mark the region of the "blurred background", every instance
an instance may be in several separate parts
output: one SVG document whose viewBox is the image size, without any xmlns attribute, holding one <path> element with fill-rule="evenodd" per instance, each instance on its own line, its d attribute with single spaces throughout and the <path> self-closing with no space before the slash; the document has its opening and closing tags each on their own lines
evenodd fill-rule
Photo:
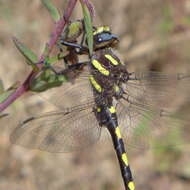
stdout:
<svg viewBox="0 0 190 190">
<path fill-rule="evenodd" d="M 8 108 L 5 112 L 11 115 L 0 120 L 1 131 L 0 136 L 0 190 L 73 190 L 77 189 L 86 190 L 115 190 L 124 189 L 117 161 L 111 143 L 101 147 L 101 142 L 85 151 L 65 154 L 52 154 L 44 152 L 29 150 L 10 144 L 9 139 L 9 135 L 12 129 L 19 121 L 33 113 L 42 112 L 46 111 L 48 102 L 42 101 L 39 96 L 28 93 L 23 96 Z M 120 43 L 118 52 L 123 60 L 129 62 L 132 70 L 139 70 L 143 67 L 156 71 L 162 71 L 170 73 L 179 72 L 190 72 L 190 0 L 119 0 L 115 1 L 111 0 L 98 1 L 92 0 L 96 12 L 95 23 L 98 25 L 109 25 L 112 29 L 120 38 Z M 14 46 L 11 37 L 15 36 L 25 44 L 37 54 L 40 55 L 44 47 L 45 42 L 47 42 L 54 25 L 47 11 L 42 5 L 40 0 L 0 0 L 0 78 L 3 82 L 5 88 L 7 88 L 17 81 L 23 81 L 28 75 L 31 69 L 26 64 L 23 58 Z M 137 190 L 161 190 L 165 189 L 172 190 L 188 190 L 190 186 L 190 146 L 187 141 L 184 146 L 161 150 L 135 151 L 131 150 L 129 153 L 129 160 L 133 172 Z M 178 99 L 174 103 L 177 111 L 184 112 L 188 116 L 190 105 L 188 101 L 188 88 L 185 96 L 183 91 L 176 91 Z M 64 0 L 52 0 L 62 13 L 65 6 L 68 1 Z M 73 18 L 81 18 L 81 8 L 78 6 L 74 9 Z M 189 131 L 186 127 L 187 137 Z M 168 96 L 168 101 L 172 101 Z"/>
</svg>

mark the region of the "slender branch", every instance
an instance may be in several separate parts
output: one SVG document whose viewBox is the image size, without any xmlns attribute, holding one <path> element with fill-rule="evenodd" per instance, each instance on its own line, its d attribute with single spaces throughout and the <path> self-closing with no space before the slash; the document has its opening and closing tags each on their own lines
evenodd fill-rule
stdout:
<svg viewBox="0 0 190 190">
<path fill-rule="evenodd" d="M 70 17 L 77 2 L 77 0 L 70 0 L 68 3 L 66 10 L 63 17 L 55 24 L 55 29 L 52 33 L 51 37 L 49 41 L 46 45 L 46 50 L 40 57 L 39 62 L 40 62 L 44 61 L 45 57 L 49 55 L 50 54 L 58 39 L 66 24 L 69 20 Z M 5 109 L 18 98 L 22 95 L 29 90 L 29 87 L 31 79 L 37 74 L 35 71 L 31 71 L 31 72 L 26 79 L 22 85 L 18 87 L 16 91 L 9 96 L 4 102 L 0 104 L 0 112 L 1 112 Z M 38 64 L 39 69 L 40 68 L 43 66 L 42 64 Z"/>
</svg>

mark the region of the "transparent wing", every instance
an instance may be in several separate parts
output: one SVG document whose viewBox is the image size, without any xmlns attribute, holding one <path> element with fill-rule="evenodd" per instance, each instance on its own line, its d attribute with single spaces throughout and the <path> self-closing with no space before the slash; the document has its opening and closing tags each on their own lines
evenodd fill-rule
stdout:
<svg viewBox="0 0 190 190">
<path fill-rule="evenodd" d="M 84 104 L 89 101 L 94 99 L 93 92 L 89 81 L 89 72 L 86 71 L 85 73 L 88 73 L 88 75 L 79 77 L 76 80 L 69 82 L 64 83 L 62 86 L 50 89 L 44 92 L 39 94 L 40 96 L 53 104 L 60 109 L 64 109 L 65 108 L 79 106 L 82 104 Z"/>
<path fill-rule="evenodd" d="M 176 90 L 178 86 L 184 86 L 184 84 L 189 84 L 190 77 L 188 75 L 176 73 L 174 74 L 170 74 L 155 72 L 150 72 L 146 71 L 144 72 L 135 72 L 130 75 L 129 79 L 126 83 L 125 92 L 129 94 L 135 98 L 139 101 L 146 103 L 156 103 L 161 101 L 159 100 L 164 100 L 164 98 L 169 96 L 175 95 Z M 40 93 L 40 96 L 52 103 L 60 109 L 64 108 L 71 107 L 83 104 L 94 98 L 93 92 L 89 81 L 89 77 L 90 73 L 87 66 L 85 69 L 75 80 L 68 82 L 64 83 L 62 86 L 54 88 L 48 90 L 43 93 Z"/>
<path fill-rule="evenodd" d="M 172 98 L 176 96 L 176 92 L 180 90 L 180 91 L 184 92 L 189 84 L 190 80 L 190 76 L 187 74 L 179 73 L 167 74 L 169 73 L 149 72 L 144 71 L 146 72 L 135 72 L 129 77 L 129 81 L 126 84 L 125 88 L 125 92 L 130 96 L 134 98 L 138 102 L 146 104 L 158 104 L 162 103 L 162 105 L 166 105 L 166 101 L 168 101 L 168 95 Z"/>
<path fill-rule="evenodd" d="M 124 131 L 123 133 L 127 140 L 126 142 L 132 146 L 137 147 L 146 148 L 152 146 L 153 140 L 161 138 L 158 133 L 164 134 L 165 136 L 174 134 L 178 136 L 180 130 L 181 121 L 178 120 L 171 117 L 167 117 L 159 115 L 162 111 L 161 107 L 168 101 L 168 97 L 174 96 L 178 86 L 184 86 L 184 84 L 188 84 L 189 80 L 188 75 L 182 74 L 167 74 L 155 72 L 137 72 L 131 74 L 130 79 L 125 85 L 124 90 L 126 94 L 126 98 L 130 98 L 130 101 L 125 100 L 121 100 L 117 110 L 119 117 L 119 123 Z M 88 79 L 89 75 L 89 71 L 84 71 L 81 76 L 74 81 L 74 83 L 66 83 L 62 86 L 58 88 L 50 89 L 50 96 L 46 91 L 44 95 L 49 95 L 48 99 L 56 106 L 62 109 L 66 107 L 72 107 L 74 106 L 79 107 L 87 102 L 93 102 L 94 98 L 92 89 Z M 92 126 L 92 123 L 98 125 L 95 116 L 90 114 L 94 121 L 90 119 L 83 124 L 84 128 L 81 126 L 81 130 Z M 81 120 L 77 117 L 70 122 L 70 126 L 72 126 L 72 122 L 74 122 L 73 128 L 78 125 L 76 120 Z M 67 119 L 60 118 L 60 126 L 62 123 L 68 123 Z M 171 144 L 171 142 L 164 141 L 166 142 L 163 144 Z M 47 150 L 42 145 L 40 149 Z M 66 148 L 66 151 L 70 151 L 71 148 Z M 53 125 L 51 120 L 50 122 L 49 126 Z M 71 131 L 69 136 L 73 136 Z M 88 139 L 88 135 L 86 135 L 86 139 Z M 66 128 L 64 124 L 63 129 Z M 70 129 L 73 127 L 67 127 Z M 178 144 L 177 141 L 174 143 Z M 69 139 L 65 141 L 69 141 Z M 146 125 L 144 124 L 149 123 Z"/>
<path fill-rule="evenodd" d="M 118 120 L 123 136 L 127 145 L 127 147 L 142 149 L 153 148 L 159 148 L 169 146 L 174 146 L 186 143 L 185 142 L 183 137 L 184 129 L 184 121 L 178 119 L 173 116 L 169 113 L 162 109 L 157 108 L 150 105 L 145 105 L 141 103 L 135 102 L 133 98 L 131 101 L 129 97 L 129 100 L 121 100 L 117 106 Z"/>
<path fill-rule="evenodd" d="M 45 150 L 45 151 L 57 153 L 62 152 L 69 152 L 73 151 L 80 150 L 95 143 L 99 139 L 100 135 L 100 128 L 94 114 L 92 110 L 93 105 L 88 105 L 85 109 L 84 104 L 81 108 L 75 109 L 71 111 L 69 110 L 61 111 L 59 110 L 55 112 L 49 112 L 45 114 L 30 118 L 21 123 L 18 127 L 15 128 L 10 137 L 11 142 L 22 146 L 27 148 Z"/>
</svg>

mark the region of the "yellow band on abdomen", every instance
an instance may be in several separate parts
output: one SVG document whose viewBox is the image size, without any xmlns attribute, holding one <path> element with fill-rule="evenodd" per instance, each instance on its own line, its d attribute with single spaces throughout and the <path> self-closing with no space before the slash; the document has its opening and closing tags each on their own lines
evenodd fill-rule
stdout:
<svg viewBox="0 0 190 190">
<path fill-rule="evenodd" d="M 96 81 L 93 76 L 90 76 L 89 78 L 91 83 L 93 86 L 99 93 L 102 92 L 102 88 L 101 87 Z"/>
<path fill-rule="evenodd" d="M 123 153 L 122 155 L 122 159 L 126 166 L 128 166 L 128 164 L 129 166 L 127 157 L 126 153 Z"/>
<path fill-rule="evenodd" d="M 118 139 L 121 139 L 122 138 L 121 133 L 119 127 L 116 127 L 115 132 L 116 134 Z"/>
<path fill-rule="evenodd" d="M 133 182 L 132 181 L 128 183 L 128 186 L 130 190 L 135 190 L 135 186 Z"/>
<path fill-rule="evenodd" d="M 116 111 L 114 107 L 112 105 L 109 109 L 110 113 L 116 113 Z"/>
</svg>

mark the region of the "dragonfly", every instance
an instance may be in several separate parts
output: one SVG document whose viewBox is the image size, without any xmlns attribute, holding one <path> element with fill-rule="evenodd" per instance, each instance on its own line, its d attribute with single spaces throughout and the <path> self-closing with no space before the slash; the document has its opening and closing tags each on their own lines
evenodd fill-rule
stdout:
<svg viewBox="0 0 190 190">
<path fill-rule="evenodd" d="M 184 84 L 184 80 L 188 79 L 187 75 L 179 73 L 173 74 L 167 74 L 156 72 L 147 71 L 137 72 L 128 72 L 128 65 L 122 62 L 112 49 L 118 45 L 119 41 L 117 36 L 113 34 L 108 26 L 101 26 L 99 27 L 94 27 L 93 35 L 94 43 L 94 52 L 89 61 L 79 64 L 84 65 L 84 70 L 76 77 L 74 82 L 68 82 L 59 87 L 48 90 L 51 95 L 51 102 L 58 108 L 54 111 L 32 116 L 21 122 L 13 131 L 10 136 L 10 141 L 15 144 L 28 148 L 37 149 L 54 153 L 66 152 L 70 152 L 83 149 L 97 143 L 106 128 L 110 133 L 119 164 L 124 185 L 126 190 L 134 190 L 135 186 L 126 151 L 126 147 L 139 147 L 143 148 L 156 147 L 160 146 L 153 143 L 152 139 L 157 138 L 161 138 L 162 132 L 166 135 L 168 133 L 178 133 L 181 122 L 159 105 L 168 95 L 169 92 L 168 87 L 174 88 L 179 84 Z M 60 73 L 66 75 L 70 72 L 74 72 L 78 70 L 78 64 L 74 64 Z M 171 145 L 169 139 L 166 145 Z M 81 46 L 81 50 L 86 48 Z"/>
</svg>

